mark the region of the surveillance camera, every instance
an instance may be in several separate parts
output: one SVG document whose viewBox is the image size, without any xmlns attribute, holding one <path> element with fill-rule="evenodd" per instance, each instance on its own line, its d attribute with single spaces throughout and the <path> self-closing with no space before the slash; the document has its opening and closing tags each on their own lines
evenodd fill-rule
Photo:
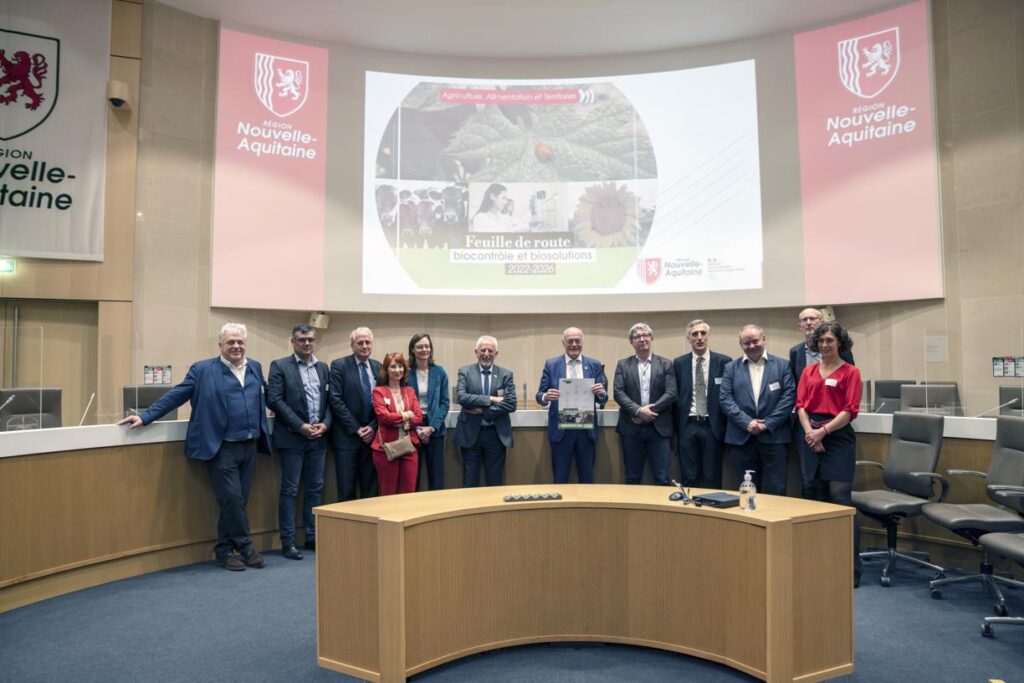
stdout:
<svg viewBox="0 0 1024 683">
<path fill-rule="evenodd" d="M 107 98 L 111 106 L 116 109 L 123 110 L 131 110 L 130 97 L 130 90 L 128 85 L 122 81 L 110 80 L 107 84 Z"/>
</svg>

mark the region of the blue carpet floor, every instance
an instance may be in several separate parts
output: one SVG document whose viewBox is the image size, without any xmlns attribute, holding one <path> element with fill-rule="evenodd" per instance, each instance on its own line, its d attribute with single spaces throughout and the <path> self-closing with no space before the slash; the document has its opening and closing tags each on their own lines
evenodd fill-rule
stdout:
<svg viewBox="0 0 1024 683">
<path fill-rule="evenodd" d="M 317 667 L 315 648 L 315 575 L 312 557 L 296 563 L 270 552 L 265 569 L 230 573 L 208 562 L 111 583 L 0 614 L 0 680 L 12 683 L 67 681 L 349 681 L 354 679 Z M 997 626 L 994 640 L 980 637 L 981 618 L 992 613 L 992 600 L 977 586 L 949 588 L 941 601 L 929 598 L 926 572 L 901 568 L 888 590 L 877 585 L 879 563 L 867 564 L 863 585 L 855 594 L 855 674 L 838 680 L 864 682 L 962 682 L 1001 679 L 1009 683 L 1024 683 L 1024 627 Z M 415 680 L 442 683 L 457 681 L 683 681 L 724 682 L 754 680 L 727 667 L 672 653 L 635 647 L 594 644 L 555 644 L 517 647 L 469 657 L 418 675 Z M 1024 614 L 1024 590 L 1007 592 L 1010 614 Z"/>
</svg>

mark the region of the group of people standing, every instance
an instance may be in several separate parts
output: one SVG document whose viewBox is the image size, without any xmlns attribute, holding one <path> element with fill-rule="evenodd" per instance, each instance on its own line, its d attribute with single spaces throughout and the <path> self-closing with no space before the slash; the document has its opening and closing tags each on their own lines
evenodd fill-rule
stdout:
<svg viewBox="0 0 1024 683">
<path fill-rule="evenodd" d="M 416 491 L 424 469 L 429 489 L 444 488 L 444 442 L 451 399 L 448 374 L 434 359 L 432 338 L 424 331 L 411 336 L 407 354 L 391 351 L 380 361 L 373 358 L 374 337 L 371 329 L 358 326 L 349 336 L 352 353 L 327 364 L 315 357 L 316 329 L 296 324 L 291 335 L 292 354 L 272 362 L 266 383 L 259 363 L 245 356 L 246 327 L 228 322 L 219 332 L 219 356 L 193 364 L 183 381 L 141 413 L 119 421 L 133 427 L 149 424 L 188 401 L 192 408 L 186 439 L 186 455 L 207 462 L 220 510 L 215 559 L 228 570 L 263 566 L 264 560 L 252 546 L 246 512 L 258 452 L 270 452 L 267 408 L 277 416 L 272 439 L 281 461 L 279 520 L 283 556 L 302 560 L 295 536 L 296 496 L 303 485 L 304 550 L 315 551 L 315 520 L 311 509 L 321 503 L 327 441 L 333 446 L 339 501 Z M 722 455 L 730 447 L 738 477 L 750 469 L 760 492 L 785 495 L 787 444 L 795 439 L 800 455 L 804 495 L 850 505 L 854 458 L 853 421 L 859 408 L 861 379 L 849 351 L 853 343 L 838 322 L 823 323 L 820 311 L 808 308 L 799 314 L 806 341 L 791 348 L 789 362 L 767 353 L 764 329 L 751 323 L 738 333 L 743 355 L 736 359 L 710 350 L 711 325 L 699 319 L 686 326 L 690 351 L 672 361 L 653 353 L 654 333 L 647 323 L 633 324 L 627 337 L 635 353 L 617 362 L 611 393 L 619 407 L 618 426 L 626 484 L 640 484 L 647 464 L 657 484 L 667 484 L 674 436 L 684 485 L 714 488 L 722 486 Z M 458 369 L 455 397 L 460 406 L 454 440 L 461 453 L 463 486 L 488 486 L 504 484 L 506 450 L 514 445 L 510 415 L 518 407 L 513 371 L 497 365 L 498 340 L 485 334 L 474 344 L 476 362 Z M 610 398 L 604 364 L 583 354 L 583 330 L 570 326 L 562 334 L 563 353 L 545 362 L 535 401 L 549 409 L 548 434 L 554 483 L 567 483 L 574 463 L 580 483 L 593 483 L 598 420 L 586 429 L 561 429 L 558 418 L 561 379 L 586 379 L 595 414 Z"/>
</svg>

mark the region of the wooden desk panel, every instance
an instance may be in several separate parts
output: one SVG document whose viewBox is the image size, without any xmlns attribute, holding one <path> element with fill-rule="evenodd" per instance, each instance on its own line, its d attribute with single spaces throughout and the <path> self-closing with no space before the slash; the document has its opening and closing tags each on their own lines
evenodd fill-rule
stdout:
<svg viewBox="0 0 1024 683">
<path fill-rule="evenodd" d="M 318 507 L 318 653 L 320 665 L 371 680 L 394 681 L 472 653 L 524 643 L 577 640 L 627 643 L 676 651 L 713 660 L 766 680 L 813 680 L 852 671 L 852 553 L 851 510 L 807 501 L 763 496 L 761 509 L 753 514 L 686 507 L 668 501 L 665 487 L 577 486 L 528 487 L 530 491 L 559 490 L 563 501 L 517 504 L 501 503 L 503 493 L 526 487 L 445 491 Z M 367 610 L 377 617 L 379 640 L 354 642 L 342 629 L 371 622 Z M 368 558 L 360 570 L 352 558 Z M 375 605 L 365 596 L 379 590 Z M 831 558 L 823 564 L 815 559 L 820 553 Z M 372 523 L 377 535 L 363 533 Z"/>
</svg>

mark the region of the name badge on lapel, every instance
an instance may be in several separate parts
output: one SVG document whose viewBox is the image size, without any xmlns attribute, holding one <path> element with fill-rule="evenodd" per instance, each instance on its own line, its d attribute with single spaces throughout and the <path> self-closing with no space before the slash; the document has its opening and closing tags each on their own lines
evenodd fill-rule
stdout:
<svg viewBox="0 0 1024 683">
<path fill-rule="evenodd" d="M 838 381 L 834 378 L 826 378 L 825 381 L 825 385 L 829 387 L 837 387 L 838 383 Z"/>
<path fill-rule="evenodd" d="M 716 377 L 714 378 L 714 382 L 716 385 L 720 385 L 722 382 L 722 377 Z"/>
<path fill-rule="evenodd" d="M 780 383 L 778 382 L 772 382 L 768 385 L 768 389 L 771 391 L 778 391 L 780 388 Z"/>
</svg>

